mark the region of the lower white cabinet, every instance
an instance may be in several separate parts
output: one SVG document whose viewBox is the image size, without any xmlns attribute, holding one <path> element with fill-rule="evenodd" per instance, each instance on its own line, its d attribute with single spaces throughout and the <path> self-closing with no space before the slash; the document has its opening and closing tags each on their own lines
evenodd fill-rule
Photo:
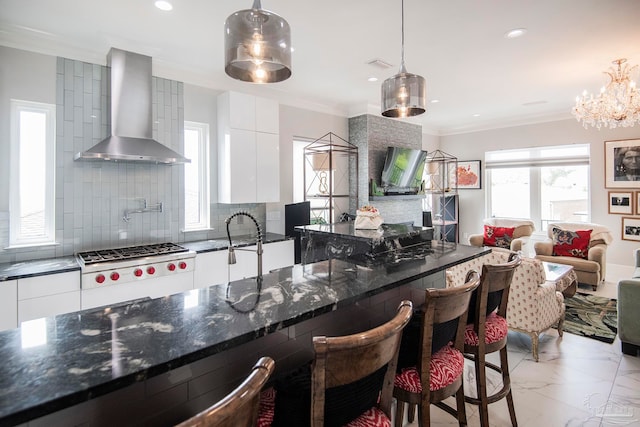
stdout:
<svg viewBox="0 0 640 427">
<path fill-rule="evenodd" d="M 18 325 L 22 322 L 34 319 L 77 311 L 81 309 L 80 300 L 80 271 L 67 272 L 17 279 L 17 315 Z"/>
<path fill-rule="evenodd" d="M 228 250 L 219 250 L 217 251 L 198 253 L 196 259 L 194 277 L 194 289 L 202 288 L 218 284 L 224 284 L 228 282 Z"/>
<path fill-rule="evenodd" d="M 268 244 L 268 250 L 264 249 L 263 260 L 263 273 L 267 273 L 273 270 L 294 265 L 295 261 L 294 256 L 294 240 L 287 240 L 285 241 L 277 242 Z"/>
<path fill-rule="evenodd" d="M 12 329 L 17 327 L 17 280 L 0 281 L 0 331 L 3 330 Z"/>
<path fill-rule="evenodd" d="M 256 245 L 236 248 L 236 264 L 228 265 L 228 250 L 199 253 L 196 258 L 195 281 L 195 288 L 202 288 L 217 284 L 225 284 L 230 281 L 240 280 L 244 278 L 257 276 L 257 262 Z M 294 265 L 294 240 L 286 240 L 286 241 L 263 244 L 263 274 L 282 267 Z"/>
<path fill-rule="evenodd" d="M 108 305 L 117 304 L 123 302 L 147 297 L 152 298 L 157 298 L 191 290 L 193 287 L 194 271 L 189 271 L 176 276 L 167 276 L 131 283 L 120 284 L 82 290 L 81 301 L 82 310 Z"/>
</svg>

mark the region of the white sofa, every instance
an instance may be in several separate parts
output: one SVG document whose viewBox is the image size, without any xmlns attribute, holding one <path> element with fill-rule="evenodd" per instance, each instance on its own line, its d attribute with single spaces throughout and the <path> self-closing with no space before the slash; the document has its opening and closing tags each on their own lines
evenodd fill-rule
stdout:
<svg viewBox="0 0 640 427">
<path fill-rule="evenodd" d="M 539 358 L 538 350 L 540 334 L 556 324 L 558 332 L 561 337 L 565 313 L 564 297 L 554 282 L 547 282 L 541 261 L 534 258 L 522 257 L 522 264 L 516 268 L 510 289 L 507 314 L 508 327 L 512 330 L 524 333 L 531 337 L 533 358 L 537 362 Z M 507 262 L 509 252 L 502 250 L 493 250 L 490 254 L 458 265 L 447 270 L 446 275 L 447 286 L 457 286 L 463 284 L 467 271 L 474 269 L 481 273 L 483 263 L 497 264 Z"/>
</svg>

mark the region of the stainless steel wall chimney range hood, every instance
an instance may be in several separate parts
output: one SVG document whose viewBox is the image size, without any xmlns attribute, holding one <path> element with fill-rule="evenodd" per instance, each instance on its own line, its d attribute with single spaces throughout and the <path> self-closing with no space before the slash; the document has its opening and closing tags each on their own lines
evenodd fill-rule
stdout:
<svg viewBox="0 0 640 427">
<path fill-rule="evenodd" d="M 109 78 L 111 114 L 111 135 L 88 150 L 74 155 L 74 160 L 107 161 L 120 161 L 174 164 L 190 163 L 190 160 L 170 149 L 159 142 L 154 140 L 152 136 L 152 59 L 148 56 L 111 48 L 107 58 Z"/>
</svg>

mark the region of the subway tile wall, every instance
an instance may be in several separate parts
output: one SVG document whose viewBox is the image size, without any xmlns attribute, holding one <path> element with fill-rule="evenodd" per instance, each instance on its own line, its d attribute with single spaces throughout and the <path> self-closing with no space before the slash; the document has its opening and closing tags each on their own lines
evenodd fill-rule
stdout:
<svg viewBox="0 0 640 427">
<path fill-rule="evenodd" d="M 240 209 L 256 215 L 262 227 L 266 226 L 265 204 L 239 205 L 211 204 L 211 230 L 184 233 L 184 165 L 175 166 L 119 162 L 90 162 L 72 160 L 75 154 L 90 148 L 106 137 L 110 131 L 107 83 L 107 70 L 105 66 L 62 58 L 57 58 L 56 172 L 55 203 L 56 245 L 15 249 L 0 249 L 0 259 L 0 263 L 68 256 L 80 251 L 171 241 L 176 243 L 222 237 L 226 237 L 225 218 Z M 184 153 L 184 90 L 182 82 L 153 77 L 153 138 L 180 153 Z M 6 248 L 9 243 L 9 212 L 0 212 L 0 248 Z M 141 208 L 145 199 L 149 207 L 162 202 L 163 212 L 132 213 L 129 222 L 123 220 L 125 209 Z M 251 220 L 240 224 L 232 223 L 230 228 L 235 235 L 254 233 Z M 211 139 L 215 144 L 215 135 Z"/>
</svg>

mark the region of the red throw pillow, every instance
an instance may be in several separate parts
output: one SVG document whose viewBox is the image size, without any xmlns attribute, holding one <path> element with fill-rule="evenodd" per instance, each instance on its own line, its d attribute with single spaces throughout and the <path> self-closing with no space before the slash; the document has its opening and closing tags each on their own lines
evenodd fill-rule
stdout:
<svg viewBox="0 0 640 427">
<path fill-rule="evenodd" d="M 552 227 L 553 253 L 554 256 L 568 256 L 587 259 L 590 241 L 590 238 L 592 230 L 584 230 L 570 231 L 555 227 Z"/>
<path fill-rule="evenodd" d="M 510 246 L 513 239 L 513 234 L 516 227 L 496 227 L 488 225 L 484 225 L 484 231 L 483 244 L 486 246 L 490 246 L 503 248 L 510 249 Z"/>
</svg>

